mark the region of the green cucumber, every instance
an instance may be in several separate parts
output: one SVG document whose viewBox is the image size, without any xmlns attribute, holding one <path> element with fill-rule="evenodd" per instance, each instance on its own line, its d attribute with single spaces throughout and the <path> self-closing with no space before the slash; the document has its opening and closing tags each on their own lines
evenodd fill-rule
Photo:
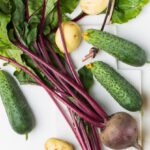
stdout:
<svg viewBox="0 0 150 150">
<path fill-rule="evenodd" d="M 33 128 L 35 124 L 35 121 L 34 116 L 23 94 L 18 85 L 14 79 L 10 74 L 5 71 L 0 70 L 0 95 L 6 111 L 8 117 L 9 123 L 10 121 L 11 126 L 14 130 L 15 131 L 20 134 L 28 134 Z"/>
<path fill-rule="evenodd" d="M 87 42 L 91 44 L 97 48 L 101 49 L 112 55 L 121 61 L 130 65 L 135 66 L 141 66 L 145 64 L 147 60 L 145 51 L 137 45 L 124 39 L 109 33 L 94 29 L 90 29 L 86 31 L 85 31 L 84 35 L 83 33 L 84 38 Z"/>
<path fill-rule="evenodd" d="M 130 111 L 137 111 L 141 110 L 142 104 L 142 98 L 139 92 L 124 78 L 111 67 L 107 64 L 103 62 L 99 61 L 97 61 L 89 65 L 86 66 L 89 68 L 90 68 L 93 74 L 98 81 L 111 95 L 121 106 Z"/>
</svg>

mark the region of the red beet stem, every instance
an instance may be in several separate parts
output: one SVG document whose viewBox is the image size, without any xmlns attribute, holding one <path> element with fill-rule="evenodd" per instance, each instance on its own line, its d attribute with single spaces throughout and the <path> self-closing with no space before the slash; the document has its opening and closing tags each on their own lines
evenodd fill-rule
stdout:
<svg viewBox="0 0 150 150">
<path fill-rule="evenodd" d="M 44 44 L 43 37 L 43 35 L 41 33 L 39 36 L 39 41 L 40 47 L 39 48 L 41 49 L 43 56 L 43 57 L 47 63 L 51 63 L 48 53 Z"/>
<path fill-rule="evenodd" d="M 42 34 L 44 29 L 45 20 L 46 6 L 46 0 L 43 0 L 42 13 L 41 19 L 39 27 L 39 34 Z"/>
<path fill-rule="evenodd" d="M 79 125 L 82 135 L 84 139 L 85 143 L 87 147 L 87 150 L 92 150 L 89 140 L 89 139 L 85 130 L 85 128 L 82 120 L 80 120 Z"/>
<path fill-rule="evenodd" d="M 88 15 L 83 12 L 81 12 L 78 16 L 71 20 L 75 22 L 76 22 L 80 20 L 86 16 Z"/>
<path fill-rule="evenodd" d="M 95 140 L 94 141 L 96 146 L 97 144 L 97 150 L 101 150 L 100 137 L 99 135 L 96 127 L 92 126 L 93 135 Z"/>
<path fill-rule="evenodd" d="M 59 67 L 64 74 L 68 73 L 67 72 L 66 69 L 62 63 L 60 59 L 54 51 L 47 40 L 44 40 L 45 43 L 49 51 L 52 55 L 56 61 Z"/>
<path fill-rule="evenodd" d="M 32 58 L 37 61 L 44 66 L 50 70 L 57 76 L 58 76 L 70 85 L 85 98 L 89 103 L 103 119 L 106 120 L 107 117 L 108 119 L 108 115 L 106 113 L 94 99 L 81 87 L 74 82 L 72 80 L 70 77 L 61 73 L 51 65 L 49 64 L 48 64 L 41 59 L 39 58 L 35 55 L 27 48 L 23 45 L 24 44 L 19 43 L 18 47 L 22 49 L 22 51 L 29 55 Z"/>
<path fill-rule="evenodd" d="M 78 98 L 76 94 L 74 94 L 74 92 L 69 88 L 71 87 L 67 87 L 69 86 L 63 82 L 61 81 L 63 80 L 58 79 L 67 91 L 70 95 L 71 93 L 71 97 L 72 95 L 74 99 L 75 97 L 75 101 L 76 99 L 78 103 L 77 102 L 78 108 L 82 108 L 82 110 L 86 113 L 92 118 L 98 121 L 101 121 L 100 117 L 95 113 L 93 112 L 95 111 L 90 109 L 92 108 L 88 108 L 90 107 L 80 99 Z M 60 89 L 62 89 L 60 85 L 56 83 L 55 79 L 53 79 L 53 78 L 49 72 L 44 69 L 42 68 L 44 67 L 39 66 L 39 69 L 43 71 L 45 72 L 43 72 L 50 81 L 52 81 L 53 84 L 61 91 L 63 91 Z M 54 53 L 56 58 L 57 56 L 55 53 L 56 52 L 53 52 L 53 56 L 54 55 Z M 52 49 L 51 51 L 53 51 Z M 58 61 L 60 61 L 59 59 Z"/>
<path fill-rule="evenodd" d="M 96 121 L 91 119 L 90 117 L 86 115 L 81 111 L 72 105 L 67 100 L 63 98 L 59 95 L 56 93 L 42 82 L 42 80 L 41 80 L 35 75 L 25 67 L 16 62 L 16 61 L 9 58 L 7 58 L 3 56 L 0 55 L 0 58 L 7 61 L 12 63 L 14 64 L 21 69 L 27 73 L 34 79 L 45 89 L 55 97 L 57 98 L 63 103 L 75 112 L 82 118 L 86 120 L 88 122 L 94 125 L 95 126 L 102 128 L 104 127 L 104 124 L 100 122 L 96 122 Z"/>
<path fill-rule="evenodd" d="M 66 62 L 67 62 L 71 72 L 74 78 L 79 85 L 82 86 L 82 84 L 74 68 L 74 66 L 69 54 L 67 48 L 65 41 L 65 40 L 62 27 L 62 22 L 60 8 L 60 0 L 58 0 L 57 3 L 57 8 L 58 22 L 59 27 L 60 31 L 61 38 L 62 42 L 65 52 Z"/>
<path fill-rule="evenodd" d="M 29 16 L 28 1 L 29 0 L 25 0 L 25 16 L 27 21 L 28 21 L 30 17 Z"/>
</svg>

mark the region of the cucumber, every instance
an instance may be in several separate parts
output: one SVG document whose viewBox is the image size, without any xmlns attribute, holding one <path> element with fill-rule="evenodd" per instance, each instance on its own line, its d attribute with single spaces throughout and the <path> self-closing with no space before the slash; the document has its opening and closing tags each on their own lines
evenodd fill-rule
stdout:
<svg viewBox="0 0 150 150">
<path fill-rule="evenodd" d="M 9 123 L 10 121 L 11 126 L 14 130 L 15 131 L 20 134 L 28 134 L 33 128 L 35 124 L 35 121 L 34 116 L 23 94 L 18 85 L 12 76 L 8 73 L 2 70 L 0 70 L 0 95 L 6 111 L 8 117 Z"/>
<path fill-rule="evenodd" d="M 145 51 L 137 45 L 122 38 L 116 36 L 112 34 L 98 30 L 92 29 L 90 29 L 86 31 L 85 32 L 83 35 L 84 39 L 89 43 L 96 47 L 97 48 L 101 49 L 112 55 L 121 61 L 130 65 L 135 66 L 141 66 L 145 64 L 147 60 Z"/>
<path fill-rule="evenodd" d="M 111 95 L 121 106 L 130 111 L 137 111 L 141 110 L 142 104 L 142 98 L 138 91 L 124 78 L 111 67 L 107 64 L 103 62 L 99 61 L 97 61 L 87 66 L 89 68 L 90 68 L 93 74 L 98 81 Z"/>
</svg>

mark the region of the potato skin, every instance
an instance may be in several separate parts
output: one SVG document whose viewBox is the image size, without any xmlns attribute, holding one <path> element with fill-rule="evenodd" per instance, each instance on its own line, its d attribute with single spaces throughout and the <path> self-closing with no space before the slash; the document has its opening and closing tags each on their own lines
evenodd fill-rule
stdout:
<svg viewBox="0 0 150 150">
<path fill-rule="evenodd" d="M 109 121 L 108 121 L 106 126 L 104 130 L 101 132 L 100 137 L 101 135 L 101 140 L 104 144 L 110 148 L 115 149 L 122 149 L 130 147 L 135 145 L 137 141 L 138 135 L 138 129 L 137 124 L 134 118 L 128 114 L 123 112 L 119 112 L 119 113 L 114 114 Z"/>
<path fill-rule="evenodd" d="M 80 6 L 83 12 L 90 15 L 95 15 L 99 14 L 104 11 L 107 7 L 109 0 L 81 0 L 80 2 Z"/>
<path fill-rule="evenodd" d="M 45 150 L 73 150 L 73 146 L 69 143 L 65 141 L 58 139 L 54 138 L 50 138 L 50 140 L 49 138 L 45 144 Z"/>
<path fill-rule="evenodd" d="M 80 45 L 81 41 L 81 39 L 82 35 L 81 30 L 78 24 L 72 21 L 66 21 L 68 22 L 63 22 L 62 25 L 63 32 L 66 44 L 67 45 L 67 49 L 69 53 L 76 49 Z M 64 53 L 64 49 L 61 38 L 60 29 L 58 28 L 56 32 L 55 41 L 56 44 L 60 50 Z"/>
</svg>

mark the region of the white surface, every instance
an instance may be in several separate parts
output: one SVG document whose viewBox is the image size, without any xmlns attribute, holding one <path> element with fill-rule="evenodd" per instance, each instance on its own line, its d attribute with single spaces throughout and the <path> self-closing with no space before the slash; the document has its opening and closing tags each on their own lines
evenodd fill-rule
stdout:
<svg viewBox="0 0 150 150">
<path fill-rule="evenodd" d="M 69 141 L 75 145 L 77 150 L 80 150 L 79 146 L 72 132 L 55 106 L 45 91 L 40 87 L 33 86 L 29 85 L 21 86 L 21 87 L 35 115 L 36 119 L 36 126 L 34 130 L 29 134 L 29 140 L 25 142 L 25 137 L 17 134 L 11 129 L 7 119 L 5 111 L 1 101 L 0 102 L 0 149 L 7 150 L 13 149 L 14 150 L 44 150 L 44 144 L 46 140 L 50 137 L 56 137 L 65 139 Z M 133 70 L 128 65 L 127 67 L 119 63 L 119 69 L 126 69 L 119 72 L 136 87 L 140 92 L 142 89 L 142 93 L 147 101 L 145 111 L 145 115 L 143 119 L 144 123 L 145 138 L 145 142 L 144 150 L 149 150 L 150 134 L 149 128 L 150 124 L 149 113 L 150 115 L 150 105 L 149 101 L 150 96 L 149 92 L 150 86 L 150 82 L 149 78 L 150 74 L 150 66 L 145 67 L 142 72 L 142 81 L 141 78 L 141 73 L 140 68 Z M 148 5 L 140 16 L 136 19 L 126 24 L 117 26 L 118 34 L 132 41 L 137 42 L 150 53 L 149 31 L 150 21 L 150 5 Z M 121 108 L 103 88 L 97 83 L 91 88 L 91 94 L 95 96 L 95 98 L 106 110 L 109 114 L 113 113 L 117 111 L 126 111 Z M 82 66 L 81 59 L 88 51 L 91 46 L 84 42 L 83 42 L 79 49 L 73 53 L 73 59 L 77 68 Z M 111 65 L 115 68 L 117 68 L 117 64 L 115 59 L 109 55 L 104 52 L 100 52 L 94 60 L 103 60 Z M 98 28 L 99 20 L 100 16 L 93 16 L 95 17 L 90 16 L 85 18 L 84 20 L 80 21 L 80 24 L 89 24 L 93 26 L 85 26 L 84 29 L 89 27 Z M 140 121 L 140 113 L 132 113 L 137 120 Z M 115 32 L 115 28 L 116 27 L 112 26 L 108 28 L 111 32 Z M 13 69 L 10 67 L 6 67 L 5 69 L 12 73 Z M 104 150 L 108 150 L 105 147 Z"/>
</svg>

